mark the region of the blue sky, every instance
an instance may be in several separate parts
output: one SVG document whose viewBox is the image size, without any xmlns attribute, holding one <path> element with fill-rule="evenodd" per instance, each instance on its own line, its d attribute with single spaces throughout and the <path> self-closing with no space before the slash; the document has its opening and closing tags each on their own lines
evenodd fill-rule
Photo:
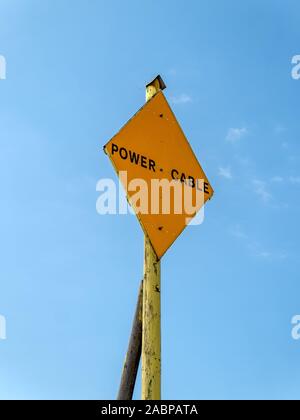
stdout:
<svg viewBox="0 0 300 420">
<path fill-rule="evenodd" d="M 116 176 L 101 148 L 143 104 L 145 84 L 160 72 L 168 87 L 166 94 L 215 190 L 215 197 L 207 206 L 204 225 L 187 229 L 162 260 L 163 398 L 170 399 L 300 398 L 300 342 L 291 339 L 291 318 L 300 313 L 299 250 L 300 169 L 299 122 L 300 81 L 291 79 L 291 58 L 300 52 L 300 6 L 297 0 L 191 1 L 84 0 L 2 0 L 0 8 L 0 52 L 7 60 L 7 80 L 0 80 L 0 142 L 1 216 L 0 313 L 7 319 L 7 341 L 0 341 L 0 398 L 114 399 L 117 391 L 143 265 L 143 235 L 138 223 L 133 216 L 99 216 L 95 209 L 97 197 L 96 184 L 99 179 Z M 136 397 L 141 394 L 138 383 Z"/>
</svg>

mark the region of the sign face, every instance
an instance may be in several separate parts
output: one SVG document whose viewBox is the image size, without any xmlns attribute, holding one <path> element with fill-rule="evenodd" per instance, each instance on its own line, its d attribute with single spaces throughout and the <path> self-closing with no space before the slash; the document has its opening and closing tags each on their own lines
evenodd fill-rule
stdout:
<svg viewBox="0 0 300 420">
<path fill-rule="evenodd" d="M 138 112 L 104 148 L 118 174 L 126 192 L 128 200 L 134 209 L 136 214 L 145 233 L 148 237 L 159 259 L 161 258 L 201 208 L 213 195 L 213 190 L 205 175 L 163 93 L 159 92 Z M 186 206 L 188 200 L 190 205 Z M 189 196 L 189 200 L 184 199 Z"/>
</svg>

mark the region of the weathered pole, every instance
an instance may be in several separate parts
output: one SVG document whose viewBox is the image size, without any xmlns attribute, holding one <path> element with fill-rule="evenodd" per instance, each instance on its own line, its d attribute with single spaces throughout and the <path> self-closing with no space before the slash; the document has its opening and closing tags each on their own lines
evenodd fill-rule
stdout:
<svg viewBox="0 0 300 420">
<path fill-rule="evenodd" d="M 161 400 L 161 294 L 161 272 L 160 263 L 149 239 L 145 234 L 145 249 L 144 272 L 143 299 L 143 323 L 142 328 L 143 332 L 142 347 L 142 400 Z M 157 93 L 166 87 L 160 76 L 159 76 L 146 87 L 146 101 L 149 101 Z"/>
<path fill-rule="evenodd" d="M 117 398 L 117 400 L 132 400 L 139 366 L 141 354 L 142 346 L 142 318 L 143 296 L 143 282 L 142 280 L 140 287 L 137 305 L 134 318 L 130 340 L 126 357 L 123 369 L 121 381 Z"/>
</svg>

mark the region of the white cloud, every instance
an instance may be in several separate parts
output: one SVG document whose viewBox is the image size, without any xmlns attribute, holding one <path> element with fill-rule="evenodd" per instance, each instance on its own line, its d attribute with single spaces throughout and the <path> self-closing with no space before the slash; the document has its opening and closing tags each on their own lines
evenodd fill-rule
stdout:
<svg viewBox="0 0 300 420">
<path fill-rule="evenodd" d="M 242 139 L 244 136 L 248 134 L 248 130 L 244 127 L 245 128 L 230 128 L 228 132 L 226 137 L 226 141 L 231 143 L 235 143 Z"/>
<path fill-rule="evenodd" d="M 266 260 L 271 260 L 274 255 L 274 253 L 269 250 L 268 250 L 260 243 L 256 241 L 252 241 L 248 244 L 248 248 L 252 256 L 254 256 L 254 257 Z"/>
<path fill-rule="evenodd" d="M 246 233 L 244 232 L 239 224 L 236 224 L 235 226 L 230 229 L 229 233 L 234 237 L 238 239 L 248 239 L 248 237 Z"/>
<path fill-rule="evenodd" d="M 287 178 L 280 176 L 275 176 L 269 180 L 273 183 L 281 184 L 284 182 L 288 182 L 291 184 L 296 185 L 300 185 L 300 176 L 291 176 Z"/>
<path fill-rule="evenodd" d="M 170 68 L 167 73 L 168 73 L 168 75 L 175 77 L 177 74 L 177 70 L 174 68 Z"/>
<path fill-rule="evenodd" d="M 182 94 L 180 95 L 171 97 L 171 102 L 175 105 L 187 104 L 193 102 L 192 97 L 186 94 Z"/>
<path fill-rule="evenodd" d="M 274 132 L 277 134 L 281 134 L 287 131 L 287 129 L 281 124 L 279 124 L 274 127 Z"/>
<path fill-rule="evenodd" d="M 243 229 L 240 224 L 236 224 L 231 228 L 229 230 L 229 234 L 236 239 L 240 241 L 241 245 L 246 249 L 247 249 L 251 256 L 267 261 L 281 261 L 287 259 L 288 255 L 286 251 L 282 250 L 274 250 L 266 249 L 259 241 L 255 241 L 252 236 L 248 236 Z"/>
<path fill-rule="evenodd" d="M 235 159 L 239 165 L 240 165 L 246 168 L 247 166 L 248 168 L 251 164 L 251 159 L 248 157 L 244 157 L 237 155 L 235 155 Z"/>
<path fill-rule="evenodd" d="M 272 197 L 271 193 L 267 190 L 267 184 L 264 182 L 260 180 L 253 180 L 252 182 L 254 187 L 254 191 L 261 199 L 264 203 L 268 203 Z"/>
<path fill-rule="evenodd" d="M 233 178 L 232 174 L 231 169 L 230 167 L 219 167 L 218 173 L 219 175 L 220 176 L 224 178 L 229 179 L 229 180 Z"/>
<path fill-rule="evenodd" d="M 274 176 L 271 180 L 271 182 L 276 183 L 282 183 L 284 182 L 284 178 L 280 176 Z"/>
<path fill-rule="evenodd" d="M 300 183 L 300 178 L 299 176 L 297 177 L 290 177 L 289 180 L 291 184 L 295 184 L 299 185 Z"/>
<path fill-rule="evenodd" d="M 267 251 L 260 251 L 262 252 L 258 252 L 257 255 L 259 257 L 264 259 L 268 259 L 272 257 L 272 256 L 271 252 Z"/>
<path fill-rule="evenodd" d="M 254 256 L 261 259 L 265 260 L 276 261 L 281 261 L 285 260 L 289 257 L 287 253 L 288 252 L 283 251 L 275 250 L 272 251 L 263 249 L 257 244 L 252 248 L 253 254 Z"/>
</svg>

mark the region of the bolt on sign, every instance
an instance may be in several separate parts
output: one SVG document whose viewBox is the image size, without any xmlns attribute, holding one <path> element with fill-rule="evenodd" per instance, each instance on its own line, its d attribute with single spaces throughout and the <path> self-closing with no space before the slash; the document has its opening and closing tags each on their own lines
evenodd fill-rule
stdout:
<svg viewBox="0 0 300 420">
<path fill-rule="evenodd" d="M 109 157 L 125 189 L 128 201 L 133 207 L 143 229 L 150 241 L 159 260 L 183 231 L 188 224 L 203 206 L 213 195 L 213 190 L 166 99 L 161 90 L 138 111 L 136 115 L 104 146 L 104 151 Z"/>
</svg>

